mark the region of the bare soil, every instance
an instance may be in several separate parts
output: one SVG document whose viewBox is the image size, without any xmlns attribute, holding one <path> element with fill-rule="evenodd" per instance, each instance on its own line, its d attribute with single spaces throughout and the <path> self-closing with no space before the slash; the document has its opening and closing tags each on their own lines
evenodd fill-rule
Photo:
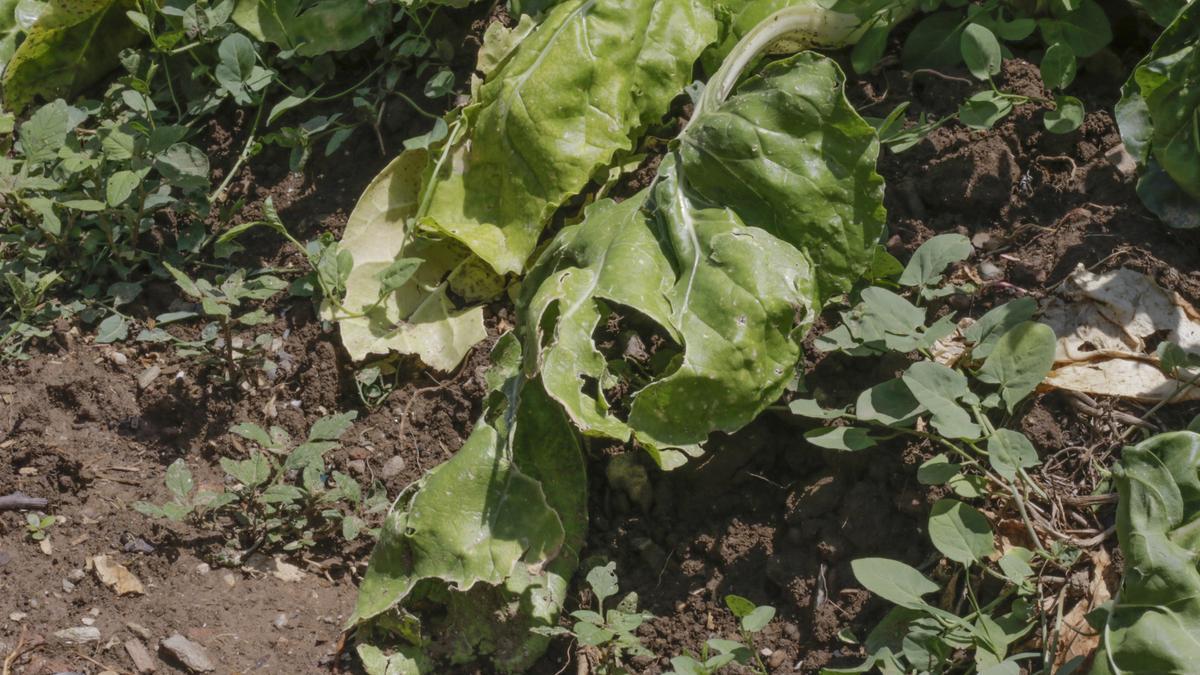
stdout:
<svg viewBox="0 0 1200 675">
<path fill-rule="evenodd" d="M 28 362 L 0 365 L 0 495 L 17 491 L 51 500 L 46 512 L 58 516 L 47 553 L 26 536 L 23 513 L 0 512 L 0 653 L 35 644 L 12 664 L 13 674 L 134 672 L 123 642 L 137 638 L 149 648 L 177 631 L 205 647 L 221 673 L 315 673 L 354 665 L 338 659 L 341 634 L 370 546 L 324 547 L 286 559 L 303 570 L 303 581 L 285 581 L 259 571 L 216 567 L 219 532 L 147 519 L 129 508 L 136 500 L 164 501 L 164 468 L 182 456 L 202 482 L 220 481 L 217 458 L 241 453 L 226 430 L 238 421 L 270 422 L 299 435 L 326 413 L 355 409 L 360 415 L 329 463 L 368 482 L 379 477 L 393 495 L 457 450 L 479 412 L 488 344 L 482 345 L 457 372 L 442 376 L 403 362 L 394 392 L 374 410 L 365 409 L 354 388 L 354 370 L 331 327 L 320 322 L 307 300 L 289 300 L 270 307 L 290 363 L 276 382 L 232 392 L 211 372 L 158 347 L 133 343 L 112 347 L 93 344 L 88 330 L 64 325 Z M 939 568 L 922 529 L 930 506 L 942 492 L 917 483 L 914 472 L 930 449 L 896 442 L 852 455 L 819 451 L 802 441 L 806 423 L 770 412 L 738 434 L 714 438 L 706 462 L 668 474 L 653 472 L 654 500 L 647 513 L 602 480 L 610 447 L 591 447 L 590 528 L 584 560 L 616 560 L 623 591 L 636 591 L 655 619 L 641 631 L 647 647 L 663 657 L 634 662 L 639 674 L 669 671 L 667 658 L 737 631 L 721 599 L 731 592 L 780 610 L 757 644 L 772 673 L 813 672 L 825 665 L 855 663 L 860 649 L 837 638 L 842 630 L 863 637 L 887 607 L 857 586 L 848 562 L 861 556 L 887 556 L 920 567 L 941 582 L 951 571 Z M 1024 106 L 988 133 L 947 124 L 906 154 L 884 153 L 879 166 L 887 181 L 891 251 L 902 259 L 934 233 L 958 231 L 974 239 L 977 253 L 954 273 L 981 283 L 977 295 L 948 298 L 943 309 L 978 314 L 1013 297 L 1045 295 L 1079 263 L 1100 270 L 1126 266 L 1149 274 L 1193 303 L 1200 302 L 1200 234 L 1166 229 L 1141 207 L 1127 177 L 1105 157 L 1121 141 L 1110 113 L 1120 83 L 1118 71 L 1104 63 L 1087 63 L 1078 86 L 1090 113 L 1080 131 L 1058 137 L 1042 130 L 1038 105 Z M 233 183 L 230 199 L 245 198 L 247 219 L 269 195 L 299 239 L 340 230 L 362 188 L 387 160 L 369 134 L 359 134 L 333 159 L 316 158 L 305 177 L 286 173 L 286 159 L 274 151 L 255 158 Z M 1090 493 L 1097 481 L 1092 462 L 1107 463 L 1119 426 L 1110 411 L 1145 412 L 1123 401 L 1102 401 L 1100 415 L 1082 413 L 1061 393 L 1040 394 L 1018 421 L 1047 462 L 1038 476 L 1060 496 Z M 868 114 L 882 116 L 901 100 L 912 100 L 911 113 L 945 114 L 972 87 L 965 72 L 908 74 L 893 65 L 850 83 L 850 96 Z M 807 386 L 837 400 L 894 375 L 906 365 L 822 356 L 809 348 L 804 366 Z M 146 595 L 118 597 L 86 570 L 88 557 L 107 553 L 145 583 Z M 266 232 L 249 237 L 245 263 L 298 266 L 297 254 Z M 1035 66 L 1020 56 L 1007 62 L 998 85 L 1020 93 L 1044 95 Z M 215 166 L 231 165 L 242 121 L 235 117 L 209 130 Z M 575 647 L 560 639 L 534 671 L 543 674 L 574 670 Z M 53 633 L 90 621 L 100 630 L 101 641 L 69 646 Z M 134 314 L 150 317 L 174 296 L 168 285 L 146 294 Z M 493 336 L 512 324 L 509 307 L 488 308 Z M 1182 425 L 1195 409 L 1180 406 L 1159 417 L 1163 425 Z M 1085 514 L 1101 530 L 1113 522 L 1110 508 Z M 577 579 L 569 609 L 591 602 Z M 162 373 L 144 388 L 137 379 L 151 365 Z M 617 194 L 653 173 L 652 159 Z M 446 667 L 446 673 L 488 673 L 483 667 Z M 1078 578 L 1062 597 L 1068 604 L 1080 596 Z M 1005 521 L 1007 505 L 991 504 L 996 523 Z M 184 672 L 177 664 L 161 659 L 158 672 Z M 1000 270 L 983 278 L 985 264 Z"/>
</svg>

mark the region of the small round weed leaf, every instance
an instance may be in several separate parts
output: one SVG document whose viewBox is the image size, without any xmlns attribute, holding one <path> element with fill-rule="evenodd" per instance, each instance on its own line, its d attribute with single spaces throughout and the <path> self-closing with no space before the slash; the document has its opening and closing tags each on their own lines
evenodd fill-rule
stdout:
<svg viewBox="0 0 1200 675">
<path fill-rule="evenodd" d="M 964 29 L 960 39 L 960 47 L 963 59 L 971 72 L 977 79 L 986 80 L 995 75 L 999 74 L 1002 63 L 1002 57 L 1000 45 L 994 33 L 986 27 L 978 23 L 971 23 Z"/>
<path fill-rule="evenodd" d="M 967 99 L 959 108 L 959 120 L 969 127 L 976 129 L 990 129 L 997 122 L 1012 111 L 1013 105 L 1011 101 L 996 92 L 988 90 L 974 95 Z"/>
<path fill-rule="evenodd" d="M 597 597 L 598 603 L 602 604 L 605 599 L 616 594 L 618 590 L 618 582 L 615 570 L 616 562 L 610 562 L 606 565 L 594 567 L 587 575 L 586 580 Z"/>
<path fill-rule="evenodd" d="M 970 256 L 973 251 L 973 247 L 969 239 L 963 235 L 955 233 L 934 236 L 922 244 L 915 252 L 899 278 L 899 283 L 906 286 L 929 286 L 941 281 L 943 274 L 949 265 L 964 260 Z"/>
<path fill-rule="evenodd" d="M 943 453 L 935 456 L 924 462 L 919 468 L 917 474 L 918 482 L 924 485 L 942 485 L 959 473 L 960 465 L 950 461 L 947 455 Z"/>
<path fill-rule="evenodd" d="M 1043 119 L 1045 128 L 1053 133 L 1060 134 L 1070 133 L 1081 126 L 1086 112 L 1082 103 L 1078 98 L 1064 95 L 1055 96 L 1055 109 L 1045 112 Z"/>
<path fill-rule="evenodd" d="M 775 608 L 770 606 L 758 606 L 751 613 L 741 619 L 741 626 L 743 630 L 753 633 L 763 630 L 775 616 L 776 612 Z"/>
<path fill-rule="evenodd" d="M 863 558 L 852 561 L 851 566 L 856 579 L 869 591 L 894 604 L 913 609 L 925 609 L 928 605 L 920 597 L 936 591 L 939 587 L 912 567 L 898 561 L 882 558 Z"/>
<path fill-rule="evenodd" d="M 1033 570 L 1029 563 L 1032 556 L 1032 552 L 1021 547 L 1015 547 L 998 560 L 998 564 L 1005 576 L 1011 581 L 1018 584 L 1033 575 Z"/>
<path fill-rule="evenodd" d="M 817 428 L 804 434 L 807 441 L 818 447 L 834 450 L 849 451 L 855 451 L 873 447 L 876 443 L 875 439 L 871 437 L 866 429 L 855 427 Z"/>
<path fill-rule="evenodd" d="M 1055 332 L 1046 324 L 1029 321 L 1015 326 L 1002 336 L 976 376 L 981 382 L 1000 385 L 1000 396 L 1011 413 L 1018 403 L 1041 383 L 1053 366 L 1056 344 Z"/>
<path fill-rule="evenodd" d="M 942 499 L 934 504 L 929 521 L 929 533 L 935 547 L 949 559 L 965 564 L 977 562 L 994 551 L 993 535 L 990 525 L 982 513 L 968 505 L 953 499 Z"/>
<path fill-rule="evenodd" d="M 1047 49 L 1040 65 L 1041 75 L 1045 86 L 1049 89 L 1064 89 L 1072 83 L 1075 77 L 1077 69 L 1077 60 L 1072 50 L 1063 43 L 1051 44 Z"/>
<path fill-rule="evenodd" d="M 910 33 L 904 44 L 901 55 L 902 64 L 908 69 L 929 68 L 938 69 L 952 67 L 961 62 L 960 34 L 961 13 L 954 11 L 942 11 L 927 16 L 920 20 Z"/>
<path fill-rule="evenodd" d="M 1040 461 L 1036 450 L 1025 435 L 1016 431 L 1005 429 L 998 429 L 988 438 L 987 447 L 991 467 L 1003 477 L 1009 480 L 1014 480 L 1019 469 L 1026 469 L 1037 465 Z"/>
<path fill-rule="evenodd" d="M 724 600 L 726 605 L 733 614 L 739 619 L 747 616 L 753 612 L 756 608 L 756 604 L 744 597 L 732 594 L 725 596 Z"/>
</svg>

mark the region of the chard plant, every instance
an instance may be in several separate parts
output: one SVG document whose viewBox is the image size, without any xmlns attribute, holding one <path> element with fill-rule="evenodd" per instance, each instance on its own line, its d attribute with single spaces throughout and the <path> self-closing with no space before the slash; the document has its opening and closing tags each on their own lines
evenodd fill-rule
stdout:
<svg viewBox="0 0 1200 675">
<path fill-rule="evenodd" d="M 416 668 L 430 654 L 450 663 L 487 659 L 501 670 L 522 670 L 545 650 L 548 638 L 529 629 L 554 626 L 586 532 L 586 481 L 579 434 L 636 442 L 668 470 L 701 453 L 710 432 L 742 428 L 778 398 L 793 376 L 800 342 L 825 299 L 848 291 L 878 256 L 883 225 L 882 180 L 874 170 L 879 141 L 844 98 L 842 73 L 832 60 L 807 52 L 770 64 L 735 86 L 758 53 L 814 27 L 810 9 L 784 12 L 742 39 L 700 95 L 691 120 L 672 142 L 651 186 L 620 202 L 602 198 L 586 208 L 582 221 L 562 228 L 537 256 L 522 281 L 515 331 L 497 343 L 485 412 L 461 450 L 403 494 L 386 520 L 349 625 L 359 629 L 363 658 L 377 668 Z M 482 149 L 507 140 L 472 135 L 486 123 L 522 126 L 541 109 L 558 109 L 560 78 L 598 75 L 619 88 L 640 83 L 642 64 L 665 63 L 682 74 L 670 91 L 668 79 L 654 78 L 654 96 L 641 92 L 639 106 L 680 94 L 701 47 L 716 40 L 716 18 L 681 0 L 656 0 L 615 16 L 602 3 L 567 2 L 556 5 L 490 74 L 442 147 L 404 152 L 364 192 L 341 243 L 354 259 L 345 307 L 376 303 L 382 272 L 403 257 L 423 260 L 412 278 L 364 321 L 342 321 L 342 334 L 353 356 L 393 348 L 418 354 L 430 364 L 456 364 L 475 338 L 446 294 L 468 263 L 444 235 L 449 229 L 497 273 L 522 270 L 525 248 L 496 249 L 505 240 L 473 221 L 549 211 L 583 184 L 527 180 L 528 173 L 558 168 L 559 136 L 540 138 L 516 154 L 482 155 Z M 639 127 L 623 96 L 590 99 L 578 122 L 604 153 L 569 158 L 556 181 L 565 180 L 579 161 L 605 162 Z M 595 331 L 613 314 L 663 335 L 658 354 L 632 367 L 600 345 Z M 466 220 L 440 203 L 482 176 L 504 177 L 480 189 L 504 191 L 501 210 L 471 209 Z M 617 140 L 585 121 L 601 113 L 630 122 Z M 518 221 L 522 228 L 544 227 L 544 216 Z M 666 34 L 655 28 L 665 16 L 677 17 Z M 584 36 L 593 36 L 591 52 L 577 53 Z M 494 104 L 518 96 L 523 106 Z M 425 613 L 431 599 L 446 610 Z M 641 54 L 627 50 L 635 35 Z"/>
</svg>

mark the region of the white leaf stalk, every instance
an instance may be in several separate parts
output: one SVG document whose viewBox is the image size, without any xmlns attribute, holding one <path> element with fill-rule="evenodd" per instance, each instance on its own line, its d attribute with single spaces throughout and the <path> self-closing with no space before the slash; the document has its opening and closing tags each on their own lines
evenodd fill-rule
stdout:
<svg viewBox="0 0 1200 675">
<path fill-rule="evenodd" d="M 692 119 L 699 117 L 702 112 L 714 109 L 725 101 L 746 68 L 763 53 L 793 53 L 809 49 L 840 49 L 853 45 L 872 27 L 880 23 L 895 24 L 915 12 L 915 3 L 905 0 L 893 7 L 866 19 L 852 14 L 834 11 L 819 4 L 819 0 L 808 0 L 780 10 L 769 16 L 742 37 L 709 81 L 695 109 Z"/>
</svg>

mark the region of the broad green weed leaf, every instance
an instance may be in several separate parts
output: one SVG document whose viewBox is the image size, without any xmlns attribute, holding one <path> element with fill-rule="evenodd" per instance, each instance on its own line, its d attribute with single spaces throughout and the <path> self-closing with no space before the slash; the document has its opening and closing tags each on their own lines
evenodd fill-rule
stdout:
<svg viewBox="0 0 1200 675">
<path fill-rule="evenodd" d="M 891 426 L 907 426 L 927 409 L 915 397 L 903 380 L 896 378 L 874 386 L 861 392 L 855 405 L 855 414 L 860 420 L 877 422 Z"/>
<path fill-rule="evenodd" d="M 181 502 L 186 502 L 195 486 L 191 473 L 183 459 L 176 459 L 167 469 L 165 477 L 165 485 L 174 498 Z"/>
<path fill-rule="evenodd" d="M 740 624 L 743 630 L 753 633 L 763 630 L 775 616 L 776 612 L 775 608 L 770 606 L 758 606 L 751 612 L 745 616 L 740 617 Z"/>
<path fill-rule="evenodd" d="M 364 669 L 368 675 L 419 675 L 423 673 L 433 672 L 433 664 L 420 648 L 410 645 L 400 646 L 395 653 L 386 654 L 380 649 L 368 643 L 359 641 L 355 647 Z"/>
<path fill-rule="evenodd" d="M 934 456 L 921 464 L 917 473 L 918 482 L 924 485 L 939 485 L 944 484 L 959 473 L 961 465 L 950 461 L 947 455 L 943 453 Z"/>
<path fill-rule="evenodd" d="M 973 250 L 970 240 L 961 234 L 952 233 L 935 236 L 923 243 L 914 253 L 899 279 L 899 283 L 906 286 L 925 287 L 936 285 L 940 282 L 947 267 L 953 263 L 964 260 L 970 256 Z"/>
<path fill-rule="evenodd" d="M 836 419 L 841 417 L 845 414 L 843 410 L 834 410 L 822 408 L 815 400 L 809 399 L 797 399 L 790 402 L 788 407 L 791 413 L 799 416 L 817 419 Z"/>
<path fill-rule="evenodd" d="M 984 359 L 988 357 L 998 341 L 1009 331 L 1016 326 L 1032 319 L 1037 309 L 1037 304 L 1034 299 L 1026 297 L 1014 300 L 994 308 L 988 312 L 964 331 L 964 338 L 973 344 L 971 354 L 976 359 Z"/>
<path fill-rule="evenodd" d="M 459 658 L 487 657 L 502 671 L 522 670 L 533 663 L 548 644 L 548 637 L 531 633 L 529 628 L 554 626 L 585 539 L 587 495 L 585 469 L 579 445 L 566 417 L 533 380 L 518 391 L 509 388 L 508 409 L 495 425 L 487 420 L 494 411 L 487 412 L 465 444 L 450 461 L 432 470 L 397 504 L 387 518 L 363 582 L 351 625 L 356 625 L 397 607 L 405 620 L 419 627 L 421 633 L 455 651 Z M 411 607 L 432 602 L 443 607 L 427 616 L 410 615 Z"/>
<path fill-rule="evenodd" d="M 740 619 L 748 616 L 757 608 L 756 604 L 744 597 L 739 595 L 729 594 L 724 597 L 724 602 L 727 608 L 732 612 L 735 617 Z"/>
<path fill-rule="evenodd" d="M 1054 99 L 1056 108 L 1045 112 L 1043 119 L 1045 128 L 1053 133 L 1062 134 L 1069 133 L 1079 128 L 1083 122 L 1085 111 L 1082 103 L 1078 98 L 1059 94 Z"/>
<path fill-rule="evenodd" d="M 980 130 L 992 129 L 993 125 L 1011 112 L 1013 108 L 1012 101 L 991 90 L 987 90 L 973 95 L 959 106 L 959 120 L 969 127 Z"/>
<path fill-rule="evenodd" d="M 1200 435 L 1190 432 L 1163 433 L 1132 447 L 1126 447 L 1114 471 L 1118 493 L 1117 534 L 1125 562 L 1122 586 L 1101 626 L 1102 644 L 1096 655 L 1093 673 L 1103 675 L 1193 672 L 1200 657 L 1200 528 Z"/>
<path fill-rule="evenodd" d="M 1009 552 L 1005 553 L 997 563 L 1007 578 L 1014 583 L 1020 584 L 1033 575 L 1034 571 L 1030 565 L 1033 555 L 1032 551 L 1021 547 L 1013 547 Z"/>
<path fill-rule="evenodd" d="M 357 411 L 353 411 L 322 417 L 313 423 L 308 436 L 308 441 L 336 441 L 351 425 L 357 417 Z"/>
<path fill-rule="evenodd" d="M 901 59 L 905 67 L 910 70 L 922 68 L 942 69 L 958 65 L 962 61 L 961 38 L 964 26 L 961 13 L 953 11 L 943 11 L 926 16 L 919 21 L 907 38 L 902 50 Z"/>
<path fill-rule="evenodd" d="M 860 427 L 834 427 L 811 430 L 805 433 L 805 439 L 815 446 L 827 449 L 845 451 L 856 451 L 876 446 L 875 438 L 871 437 L 868 430 Z"/>
<path fill-rule="evenodd" d="M 71 129 L 69 107 L 61 98 L 40 107 L 25 121 L 19 127 L 19 136 L 21 148 L 28 163 L 49 162 L 57 157 L 59 149 L 65 145 L 68 133 Z"/>
<path fill-rule="evenodd" d="M 327 53 L 352 49 L 375 36 L 383 34 L 389 26 L 391 14 L 387 3 L 379 3 L 366 0 L 319 0 L 315 2 L 300 0 L 238 0 L 232 15 L 234 22 L 260 41 L 269 41 L 286 50 L 291 50 L 300 56 L 315 56 Z"/>
<path fill-rule="evenodd" d="M 987 27 L 978 23 L 969 23 L 962 32 L 960 40 L 960 51 L 969 71 L 979 80 L 986 80 L 1000 73 L 1002 62 L 1001 47 L 995 34 Z"/>
<path fill-rule="evenodd" d="M 1074 80 L 1077 70 L 1077 60 L 1073 51 L 1063 43 L 1056 43 L 1048 46 L 1040 65 L 1040 70 L 1043 81 L 1047 88 L 1062 90 L 1069 86 Z"/>
<path fill-rule="evenodd" d="M 444 277 L 464 260 L 465 252 L 420 239 L 416 244 L 409 244 L 411 221 L 416 212 L 421 178 L 428 158 L 424 150 L 405 151 L 378 175 L 364 191 L 349 218 L 340 247 L 352 256 L 353 266 L 346 281 L 346 296 L 343 303 L 347 311 L 364 316 L 338 316 L 343 345 L 354 360 L 361 360 L 372 354 L 386 354 L 391 351 L 416 355 L 429 366 L 444 371 L 452 370 L 474 345 L 486 337 L 481 306 L 458 310 L 448 295 Z M 419 256 L 425 261 L 400 287 L 386 294 L 380 303 L 380 295 L 387 287 L 379 275 L 392 268 L 397 258 L 410 258 Z"/>
<path fill-rule="evenodd" d="M 923 576 L 915 569 L 901 562 L 882 558 L 863 558 L 851 561 L 851 568 L 857 580 L 869 591 L 892 603 L 909 609 L 922 610 L 930 608 L 920 597 L 939 590 L 938 586 Z"/>
<path fill-rule="evenodd" d="M 274 448 L 276 445 L 268 433 L 263 428 L 256 424 L 250 423 L 239 423 L 230 428 L 230 432 L 252 441 L 256 443 L 265 449 Z"/>
<path fill-rule="evenodd" d="M 123 316 L 116 314 L 112 314 L 102 321 L 98 327 L 95 342 L 98 344 L 107 344 L 125 340 L 128 336 L 128 324 L 126 320 Z"/>
<path fill-rule="evenodd" d="M 108 206 L 114 207 L 119 206 L 127 200 L 142 181 L 142 177 L 138 172 L 127 170 L 122 170 L 113 173 L 107 178 L 105 196 Z"/>
<path fill-rule="evenodd" d="M 208 189 L 210 180 L 209 173 L 209 161 L 207 155 L 197 147 L 181 142 L 172 145 L 154 157 L 154 166 L 165 179 L 175 185 L 185 189 Z"/>
<path fill-rule="evenodd" d="M 125 11 L 135 6 L 133 0 L 50 0 L 9 60 L 0 83 L 5 107 L 18 114 L 39 96 L 44 99 L 72 96 L 104 75 L 119 64 L 118 55 L 121 50 L 136 43 L 143 35 L 125 16 Z"/>
<path fill-rule="evenodd" d="M 19 39 L 24 30 L 19 24 L 16 17 L 16 11 L 20 0 L 0 0 L 0 72 L 14 53 Z"/>
<path fill-rule="evenodd" d="M 929 520 L 929 533 L 934 546 L 948 558 L 963 564 L 978 563 L 994 551 L 993 534 L 989 523 L 983 514 L 967 504 L 951 499 L 942 499 L 934 504 Z"/>
<path fill-rule="evenodd" d="M 913 395 L 931 414 L 931 424 L 942 434 L 949 438 L 976 438 L 981 434 L 981 430 L 966 411 L 957 401 L 969 393 L 966 377 L 961 373 L 941 364 L 929 361 L 923 361 L 914 364 L 903 374 L 901 378 Z"/>
<path fill-rule="evenodd" d="M 617 578 L 615 571 L 616 562 L 610 562 L 606 565 L 594 568 L 587 574 L 587 581 L 597 598 L 597 604 L 602 605 L 606 599 L 615 595 L 619 590 Z M 602 619 L 597 623 L 603 623 Z"/>
<path fill-rule="evenodd" d="M 1036 450 L 1026 436 L 1019 432 L 1006 429 L 997 429 L 988 439 L 987 443 L 988 457 L 991 467 L 1001 476 L 1011 481 L 1016 478 L 1018 470 L 1030 468 L 1038 465 L 1040 461 Z"/>
<path fill-rule="evenodd" d="M 978 378 L 982 382 L 999 385 L 1001 398 L 1010 412 L 1014 411 L 1017 404 L 1035 389 L 1042 382 L 1053 366 L 1056 340 L 1053 330 L 1047 325 L 1034 322 L 1024 322 L 1011 329 L 1001 337 L 979 371 Z"/>
<path fill-rule="evenodd" d="M 420 225 L 456 239 L 500 273 L 521 273 L 549 217 L 564 201 L 580 191 L 600 168 L 607 165 L 620 150 L 631 150 L 638 131 L 662 118 L 673 98 L 691 81 L 693 64 L 700 51 L 715 39 L 716 25 L 709 10 L 693 0 L 623 0 L 599 3 L 592 0 L 571 0 L 554 6 L 540 25 L 519 44 L 479 90 L 477 99 L 462 113 L 468 129 L 447 151 L 448 161 L 440 162 L 428 180 Z"/>
<path fill-rule="evenodd" d="M 1091 56 L 1106 46 L 1112 39 L 1110 23 L 1102 8 L 1093 0 L 1082 0 L 1076 10 L 1064 11 L 1053 4 L 1050 18 L 1039 19 L 1039 24 L 1044 44 L 1049 45 L 1061 43 L 1069 47 L 1078 58 Z"/>
</svg>

